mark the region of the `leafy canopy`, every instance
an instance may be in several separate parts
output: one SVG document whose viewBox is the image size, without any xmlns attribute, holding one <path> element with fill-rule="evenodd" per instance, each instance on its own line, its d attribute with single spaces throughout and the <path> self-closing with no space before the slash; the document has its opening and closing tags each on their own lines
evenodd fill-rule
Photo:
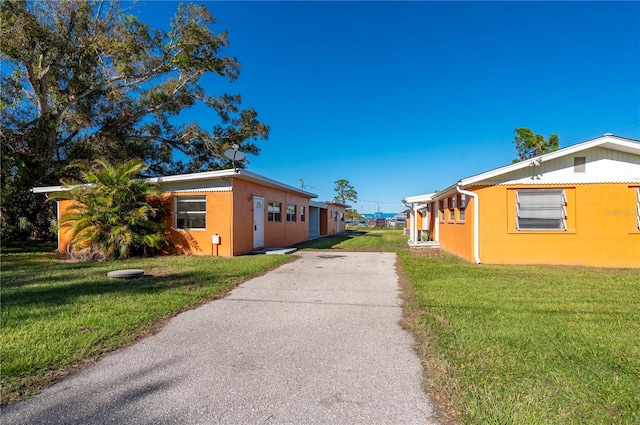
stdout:
<svg viewBox="0 0 640 425">
<path fill-rule="evenodd" d="M 240 69 L 237 59 L 220 53 L 229 45 L 227 31 L 216 33 L 213 28 L 215 19 L 204 5 L 178 5 L 167 32 L 144 23 L 128 9 L 133 4 L 116 0 L 38 1 L 12 0 L 0 2 L 0 48 L 2 64 L 0 68 L 0 128 L 3 219 L 17 223 L 21 215 L 32 220 L 34 213 L 20 206 L 20 199 L 28 199 L 30 187 L 59 184 L 61 178 L 79 177 L 67 166 L 72 162 L 102 159 L 110 163 L 123 163 L 131 159 L 141 159 L 147 167 L 145 174 L 155 175 L 202 171 L 230 167 L 230 162 L 222 153 L 235 143 L 245 154 L 258 154 L 257 140 L 268 138 L 269 127 L 258 120 L 253 108 L 242 109 L 240 94 L 210 94 L 201 77 L 216 76 L 231 83 L 238 78 Z M 206 122 L 186 122 L 181 112 L 194 106 L 211 111 Z"/>
<path fill-rule="evenodd" d="M 513 160 L 514 163 L 517 162 L 535 157 L 553 151 L 558 150 L 559 146 L 559 138 L 555 133 L 549 136 L 548 140 L 545 140 L 543 136 L 539 134 L 534 134 L 533 131 L 527 128 L 518 128 L 514 130 L 515 136 L 513 142 L 515 145 L 518 158 Z"/>
<path fill-rule="evenodd" d="M 357 193 L 355 189 L 348 180 L 344 179 L 340 179 L 334 182 L 336 186 L 335 186 L 334 190 L 337 194 L 333 197 L 335 202 L 339 202 L 345 204 L 349 202 L 357 202 Z"/>
<path fill-rule="evenodd" d="M 125 259 L 132 255 L 147 255 L 167 246 L 169 242 L 165 234 L 169 227 L 162 223 L 162 203 L 159 190 L 156 186 L 138 177 L 147 168 L 138 160 L 129 161 L 121 165 L 113 166 L 102 160 L 96 160 L 92 167 L 80 164 L 82 182 L 65 182 L 70 191 L 53 193 L 52 198 L 65 198 L 74 201 L 61 218 L 61 227 L 71 230 L 70 249 L 71 255 L 87 259 Z"/>
</svg>

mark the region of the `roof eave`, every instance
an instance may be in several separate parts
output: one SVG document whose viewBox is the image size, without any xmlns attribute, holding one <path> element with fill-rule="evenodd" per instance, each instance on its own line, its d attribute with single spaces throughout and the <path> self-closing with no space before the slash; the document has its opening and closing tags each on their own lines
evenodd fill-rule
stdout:
<svg viewBox="0 0 640 425">
<path fill-rule="evenodd" d="M 405 203 L 413 203 L 428 202 L 432 200 L 437 193 L 433 192 L 428 194 L 411 196 L 403 199 L 402 202 Z"/>
<path fill-rule="evenodd" d="M 242 169 L 228 169 L 226 170 L 221 170 L 197 173 L 155 177 L 144 179 L 148 182 L 157 184 L 161 186 L 164 183 L 168 183 L 194 181 L 228 178 L 238 178 L 267 186 L 272 188 L 283 189 L 300 195 L 307 198 L 317 198 L 316 194 L 295 188 L 295 187 L 284 184 L 252 172 Z M 48 193 L 66 191 L 72 189 L 62 186 L 51 186 L 47 187 L 38 187 L 32 188 L 32 193 Z"/>
<path fill-rule="evenodd" d="M 72 189 L 71 187 L 55 186 L 49 186 L 45 187 L 35 187 L 31 189 L 31 192 L 35 194 L 45 194 L 57 192 L 64 192 L 68 191 Z"/>
<path fill-rule="evenodd" d="M 531 158 L 479 174 L 461 179 L 458 184 L 463 188 L 492 178 L 528 167 L 534 162 L 540 163 L 552 160 L 596 147 L 601 146 L 630 153 L 640 154 L 640 143 L 630 139 L 622 138 L 608 134 L 594 139 L 593 139 L 571 146 Z"/>
</svg>

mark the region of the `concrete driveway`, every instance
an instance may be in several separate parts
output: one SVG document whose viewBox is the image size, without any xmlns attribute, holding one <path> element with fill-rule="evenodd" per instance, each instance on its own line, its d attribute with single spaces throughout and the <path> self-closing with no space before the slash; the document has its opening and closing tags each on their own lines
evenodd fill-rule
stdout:
<svg viewBox="0 0 640 425">
<path fill-rule="evenodd" d="M 402 315 L 394 253 L 325 252 L 300 252 L 300 259 L 242 284 L 227 297 L 176 316 L 157 334 L 110 355 L 85 370 L 66 379 L 31 400 L 5 409 L 0 416 L 2 424 L 381 424 L 436 424 L 435 411 L 422 390 L 422 368 L 412 348 L 413 337 L 398 325 Z"/>
</svg>

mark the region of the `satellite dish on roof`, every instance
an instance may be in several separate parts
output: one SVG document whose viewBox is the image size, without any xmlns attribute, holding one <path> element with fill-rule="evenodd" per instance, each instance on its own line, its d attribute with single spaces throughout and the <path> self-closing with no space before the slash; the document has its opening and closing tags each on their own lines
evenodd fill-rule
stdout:
<svg viewBox="0 0 640 425">
<path fill-rule="evenodd" d="M 235 143 L 232 148 L 233 149 L 229 149 L 225 150 L 224 155 L 229 159 L 233 161 L 241 161 L 245 159 L 245 157 L 244 153 L 243 153 L 238 150 L 239 146 Z"/>
<path fill-rule="evenodd" d="M 234 168 L 236 167 L 235 163 L 237 162 L 235 161 L 242 161 L 246 158 L 244 154 L 244 153 L 239 151 L 239 145 L 235 144 L 234 144 L 231 149 L 229 149 L 225 150 L 224 155 L 233 162 Z"/>
</svg>

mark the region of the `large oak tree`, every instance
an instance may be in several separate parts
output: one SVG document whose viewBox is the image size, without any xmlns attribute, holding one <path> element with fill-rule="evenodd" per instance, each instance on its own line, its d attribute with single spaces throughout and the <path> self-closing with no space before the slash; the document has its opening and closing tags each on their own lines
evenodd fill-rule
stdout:
<svg viewBox="0 0 640 425">
<path fill-rule="evenodd" d="M 180 4 L 170 22 L 170 31 L 164 31 L 142 22 L 118 1 L 90 0 L 65 1 L 47 0 L 41 1 L 3 0 L 0 6 L 0 44 L 2 63 L 0 79 L 1 142 L 2 156 L 2 218 L 4 226 L 25 217 L 33 221 L 40 210 L 33 205 L 38 202 L 28 191 L 33 186 L 59 184 L 61 178 L 74 177 L 68 165 L 73 162 L 99 159 L 116 164 L 135 158 L 143 160 L 150 174 L 192 172 L 222 168 L 230 165 L 221 153 L 236 143 L 242 152 L 255 155 L 260 151 L 255 142 L 268 136 L 269 128 L 258 120 L 256 111 L 250 108 L 242 109 L 240 95 L 210 93 L 200 82 L 202 75 L 217 75 L 224 80 L 233 81 L 239 76 L 240 65 L 234 57 L 225 56 L 220 52 L 229 44 L 226 31 L 216 33 L 213 28 L 214 18 L 205 6 Z M 212 112 L 205 122 L 186 122 L 180 111 L 202 104 Z"/>
</svg>

